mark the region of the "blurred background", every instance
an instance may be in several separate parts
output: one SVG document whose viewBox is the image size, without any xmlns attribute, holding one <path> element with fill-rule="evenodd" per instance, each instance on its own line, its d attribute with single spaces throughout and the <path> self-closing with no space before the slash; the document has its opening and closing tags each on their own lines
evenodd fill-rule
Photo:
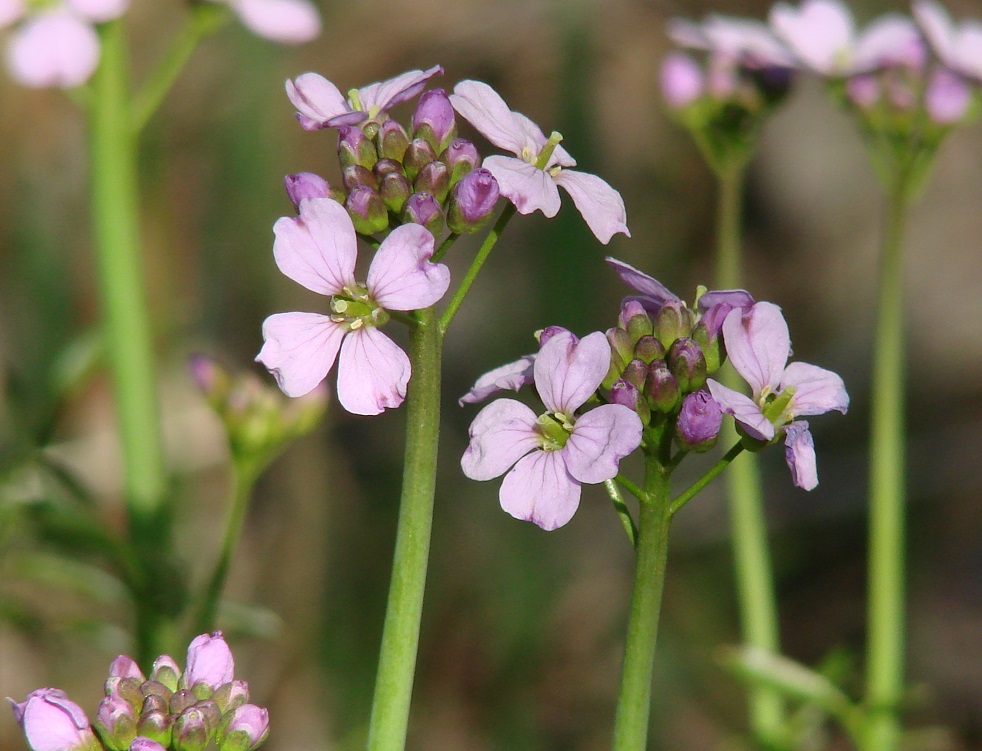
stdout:
<svg viewBox="0 0 982 751">
<path fill-rule="evenodd" d="M 409 746 L 427 750 L 598 751 L 609 745 L 633 555 L 601 487 L 586 488 L 579 512 L 565 528 L 548 534 L 499 510 L 496 483 L 469 482 L 457 467 L 476 408 L 455 403 L 479 374 L 534 350 L 533 330 L 559 323 L 581 334 L 613 325 L 623 290 L 601 260 L 608 253 L 643 269 L 690 301 L 697 283 L 712 284 L 714 182 L 691 141 L 666 115 L 657 86 L 667 18 L 719 12 L 765 18 L 768 4 L 754 0 L 517 0 L 375 3 L 323 3 L 324 34 L 299 50 L 274 46 L 233 25 L 200 47 L 145 135 L 142 157 L 143 233 L 169 453 L 176 475 L 179 544 L 191 585 L 199 587 L 217 551 L 229 477 L 222 426 L 187 377 L 187 355 L 207 351 L 232 369 L 255 369 L 262 320 L 273 311 L 318 310 L 322 302 L 278 273 L 271 254 L 273 221 L 292 212 L 281 185 L 283 174 L 305 170 L 336 177 L 333 134 L 301 131 L 283 91 L 283 80 L 312 69 L 346 89 L 440 62 L 447 74 L 430 85 L 447 87 L 464 78 L 484 79 L 546 130 L 557 129 L 585 171 L 598 173 L 623 193 L 633 236 L 600 246 L 567 200 L 556 221 L 536 215 L 512 222 L 447 340 L 441 474 Z M 796 357 L 842 373 L 852 398 L 851 411 L 813 420 L 821 484 L 812 494 L 793 488 L 779 450 L 763 459 L 784 646 L 789 655 L 812 666 L 833 656 L 859 684 L 865 621 L 865 516 L 869 359 L 881 198 L 855 128 L 807 79 L 768 123 L 752 168 L 745 211 L 748 286 L 756 298 L 781 304 L 790 324 Z M 348 416 L 334 402 L 321 429 L 291 447 L 260 480 L 228 588 L 231 603 L 260 606 L 247 635 L 230 607 L 227 632 L 241 676 L 274 719 L 268 750 L 358 748 L 364 737 L 388 582 L 401 466 L 405 410 L 370 418 Z M 982 749 L 982 487 L 977 456 L 982 437 L 982 125 L 954 131 L 942 149 L 933 179 L 910 217 L 907 247 L 910 465 L 909 628 L 910 726 L 933 728 L 923 748 Z M 109 524 L 124 528 L 110 386 L 101 368 L 56 403 L 56 386 L 99 324 L 87 211 L 85 121 L 59 92 L 21 90 L 5 77 L 0 80 L 0 445 L 5 464 L 39 446 L 88 488 Z M 684 510 L 674 528 L 657 661 L 651 749 L 735 749 L 745 726 L 743 688 L 717 664 L 718 647 L 739 640 L 726 509 L 718 482 Z M 19 700 L 38 686 L 59 686 L 93 713 L 111 657 L 128 650 L 128 616 L 112 579 L 93 576 L 83 592 L 10 513 L 0 516 L 0 693 Z M 184 8 L 169 2 L 135 3 L 129 19 L 138 81 L 179 26 Z M 27 749 L 10 712 L 0 711 L 0 749 Z M 860 20 L 907 5 L 870 0 L 849 3 Z M 460 242 L 446 261 L 459 274 L 477 245 Z M 948 0 L 953 16 L 981 15 L 974 0 Z M 32 492 L 9 473 L 4 487 L 10 501 Z M 847 747 L 832 733 L 829 748 Z"/>
</svg>

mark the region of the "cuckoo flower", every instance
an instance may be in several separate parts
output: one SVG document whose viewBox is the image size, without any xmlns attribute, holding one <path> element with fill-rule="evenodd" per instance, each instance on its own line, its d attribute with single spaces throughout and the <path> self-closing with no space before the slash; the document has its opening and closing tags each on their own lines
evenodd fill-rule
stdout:
<svg viewBox="0 0 982 751">
<path fill-rule="evenodd" d="M 13 32 L 6 55 L 8 68 L 12 77 L 22 85 L 34 88 L 60 87 L 69 88 L 81 85 L 89 79 L 97 67 L 100 55 L 99 40 L 93 25 L 117 18 L 125 12 L 130 0 L 65 0 L 52 3 L 42 3 L 40 9 L 33 10 L 34 5 L 26 0 L 0 0 L 0 29 L 22 21 Z"/>
<path fill-rule="evenodd" d="M 304 130 L 315 130 L 357 124 L 367 120 L 383 121 L 389 108 L 418 96 L 431 76 L 443 73 L 443 68 L 438 65 L 425 71 L 417 70 L 410 71 L 385 81 L 371 84 L 360 89 L 351 89 L 346 99 L 336 86 L 319 74 L 310 72 L 302 74 L 295 79 L 286 81 L 287 96 L 297 109 L 297 117 Z"/>
<path fill-rule="evenodd" d="M 483 408 L 470 427 L 470 443 L 460 463 L 465 475 L 476 480 L 489 480 L 507 472 L 498 495 L 503 509 L 515 517 L 530 521 L 548 531 L 568 523 L 579 504 L 581 483 L 599 483 L 616 476 L 619 460 L 640 446 L 642 427 L 639 416 L 629 408 L 618 404 L 601 405 L 579 416 L 574 413 L 595 393 L 610 366 L 610 347 L 603 333 L 596 332 L 579 340 L 569 332 L 558 333 L 547 341 L 536 356 L 533 368 L 536 388 L 548 411 L 538 417 L 526 405 L 511 399 L 500 399 Z"/>
<path fill-rule="evenodd" d="M 538 210 L 551 219 L 558 212 L 561 202 L 557 185 L 565 189 L 593 233 L 602 243 L 607 244 L 615 233 L 630 235 L 626 222 L 626 210 L 620 194 L 604 181 L 593 175 L 568 169 L 576 165 L 575 160 L 559 144 L 560 136 L 554 132 L 548 140 L 541 129 L 524 115 L 510 110 L 501 97 L 489 86 L 482 82 L 467 80 L 457 84 L 450 99 L 457 112 L 495 145 L 512 153 L 515 157 L 495 155 L 486 158 L 482 165 L 497 178 L 501 194 L 513 203 L 520 213 L 529 214 Z"/>
<path fill-rule="evenodd" d="M 400 405 L 405 397 L 411 367 L 407 355 L 377 328 L 390 318 L 386 310 L 409 311 L 428 307 L 440 299 L 448 288 L 450 279 L 448 267 L 428 261 L 434 252 L 433 235 L 419 225 L 404 225 L 393 230 L 375 253 L 365 284 L 357 283 L 354 275 L 358 241 L 347 210 L 329 198 L 313 198 L 302 201 L 299 216 L 279 218 L 274 227 L 274 257 L 282 273 L 313 291 L 330 297 L 330 315 L 298 312 L 273 314 L 263 324 L 264 345 L 256 359 L 270 370 L 287 396 L 301 396 L 316 388 L 339 359 L 337 396 L 346 411 L 369 416 Z"/>
<path fill-rule="evenodd" d="M 913 5 L 913 13 L 928 42 L 942 64 L 954 71 L 978 81 L 982 81 L 982 22 L 971 20 L 956 25 L 942 6 L 933 0 L 916 0 Z"/>
<path fill-rule="evenodd" d="M 247 29 L 259 36 L 275 42 L 287 44 L 301 44 L 315 39 L 321 32 L 321 19 L 316 6 L 308 0 L 219 0 L 226 3 Z"/>
<path fill-rule="evenodd" d="M 802 415 L 817 415 L 833 410 L 846 413 L 849 401 L 842 379 L 835 373 L 807 363 L 787 363 L 791 351 L 788 327 L 780 309 L 771 303 L 761 302 L 754 305 L 747 311 L 735 309 L 728 314 L 722 326 L 722 334 L 729 358 L 735 369 L 752 388 L 751 398 L 710 379 L 706 385 L 724 413 L 730 414 L 750 437 L 768 442 L 782 429 L 785 433 L 786 454 L 795 485 L 810 490 L 817 485 L 814 449 L 807 422 L 795 419 Z"/>
<path fill-rule="evenodd" d="M 678 18 L 669 21 L 668 34 L 672 40 L 681 47 L 705 51 L 713 57 L 730 64 L 751 68 L 791 68 L 795 60 L 790 53 L 774 36 L 770 29 L 760 21 L 711 14 L 701 24 Z"/>
<path fill-rule="evenodd" d="M 101 751 L 102 747 L 95 735 L 83 710 L 73 702 L 60 689 L 43 688 L 31 692 L 24 702 L 17 703 L 10 700 L 15 718 L 22 728 L 32 751 Z"/>
</svg>

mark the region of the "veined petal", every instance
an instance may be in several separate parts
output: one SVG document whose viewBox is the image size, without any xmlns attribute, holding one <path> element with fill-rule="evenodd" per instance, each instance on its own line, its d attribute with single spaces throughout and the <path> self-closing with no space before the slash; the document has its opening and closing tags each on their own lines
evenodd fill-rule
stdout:
<svg viewBox="0 0 982 751">
<path fill-rule="evenodd" d="M 562 526 L 569 521 L 577 509 L 581 493 L 580 485 L 568 472 L 561 452 L 536 451 L 521 459 L 503 480 L 499 493 L 500 502 L 503 509 L 516 518 L 532 522 L 548 532 Z"/>
<path fill-rule="evenodd" d="M 817 465 L 813 439 L 806 421 L 795 421 L 785 427 L 785 455 L 787 464 L 791 472 L 794 485 L 807 490 L 813 490 L 818 484 Z"/>
<path fill-rule="evenodd" d="M 640 446 L 642 434 L 642 424 L 639 416 L 634 410 L 619 404 L 606 404 L 595 408 L 578 417 L 563 452 L 569 473 L 577 480 L 584 483 L 599 483 L 612 478 L 617 474 L 619 461 Z"/>
<path fill-rule="evenodd" d="M 753 304 L 749 311 L 735 309 L 729 313 L 723 323 L 722 330 L 728 358 L 738 372 L 752 388 L 754 399 L 758 398 L 765 387 L 775 392 L 780 385 L 790 351 L 790 337 L 787 324 L 778 306 L 767 302 Z"/>
<path fill-rule="evenodd" d="M 518 360 L 496 368 L 479 377 L 472 388 L 457 401 L 460 406 L 470 403 L 477 403 L 501 391 L 506 390 L 518 391 L 523 386 L 533 383 L 533 365 L 535 358 L 534 353 L 523 357 Z"/>
<path fill-rule="evenodd" d="M 500 193 L 515 205 L 519 213 L 526 215 L 540 209 L 545 216 L 551 218 L 557 214 L 561 205 L 561 200 L 555 180 L 546 172 L 517 158 L 497 155 L 493 155 L 484 159 L 482 166 L 491 172 L 498 182 Z"/>
<path fill-rule="evenodd" d="M 444 264 L 429 262 L 434 250 L 434 236 L 419 224 L 406 224 L 393 230 L 378 249 L 368 272 L 367 286 L 376 302 L 384 308 L 400 311 L 417 310 L 434 304 L 445 294 L 450 282 L 450 271 Z"/>
<path fill-rule="evenodd" d="M 413 98 L 421 92 L 430 78 L 444 72 L 442 66 L 436 65 L 425 71 L 419 70 L 413 70 L 384 81 L 371 84 L 360 89 L 358 93 L 363 107 L 371 113 L 384 112 L 398 104 Z"/>
<path fill-rule="evenodd" d="M 300 44 L 313 40 L 321 33 L 321 19 L 316 7 L 307 0 L 234 0 L 232 8 L 246 27 L 257 35 L 275 42 L 290 44 Z"/>
<path fill-rule="evenodd" d="M 373 326 L 367 326 L 351 332 L 344 340 L 341 349 L 338 373 L 337 393 L 340 404 L 350 413 L 364 415 L 378 415 L 387 408 L 396 408 L 403 402 L 411 372 L 411 365 L 405 352 L 386 335 Z"/>
<path fill-rule="evenodd" d="M 274 257 L 279 268 L 286 276 L 313 291 L 325 295 L 332 295 L 355 283 L 354 274 L 357 251 L 357 241 L 350 217 L 342 206 L 330 198 L 310 198 L 301 203 L 301 214 L 296 217 L 281 217 L 274 225 Z"/>
<path fill-rule="evenodd" d="M 125 13 L 129 6 L 129 0 L 67 0 L 67 5 L 79 15 L 91 22 L 102 23 L 119 17 Z"/>
<path fill-rule="evenodd" d="M 97 67 L 100 52 L 98 36 L 90 25 L 66 9 L 60 8 L 39 13 L 26 20 L 14 33 L 8 48 L 8 67 L 13 78 L 22 85 L 34 88 L 58 87 L 69 88 L 81 85 L 89 79 Z"/>
<path fill-rule="evenodd" d="M 609 370 L 611 359 L 609 343 L 602 332 L 594 332 L 579 340 L 572 333 L 560 332 L 543 344 L 534 362 L 534 381 L 540 397 L 549 411 L 570 414 L 581 406 L 597 389 Z"/>
<path fill-rule="evenodd" d="M 612 257 L 606 257 L 605 261 L 615 272 L 625 285 L 651 299 L 659 307 L 669 301 L 676 301 L 680 299 L 662 284 L 650 276 L 628 264 Z"/>
<path fill-rule="evenodd" d="M 364 113 L 352 113 L 345 98 L 335 85 L 317 73 L 308 72 L 300 75 L 294 80 L 288 79 L 285 84 L 287 96 L 297 110 L 297 116 L 305 130 L 314 130 L 359 122 L 365 118 Z"/>
<path fill-rule="evenodd" d="M 721 411 L 732 416 L 744 429 L 750 436 L 759 440 L 769 440 L 774 437 L 775 431 L 773 424 L 763 415 L 759 406 L 747 396 L 731 389 L 709 378 L 707 386 L 713 398 L 720 407 Z"/>
<path fill-rule="evenodd" d="M 811 364 L 800 362 L 793 362 L 787 366 L 783 378 L 782 389 L 792 386 L 796 389 L 791 402 L 790 412 L 794 415 L 816 415 L 835 410 L 845 413 L 849 405 L 849 399 L 842 378 L 833 372 Z"/>
<path fill-rule="evenodd" d="M 527 140 L 529 133 L 525 122 L 516 118 L 501 96 L 485 83 L 472 80 L 458 82 L 449 98 L 455 110 L 487 139 L 493 144 L 518 156 L 522 156 L 522 150 L 528 145 Z M 536 146 L 540 151 L 546 140 L 540 130 L 543 141 Z"/>
<path fill-rule="evenodd" d="M 332 367 L 346 331 L 327 316 L 314 313 L 292 312 L 270 315 L 263 324 L 264 345 L 255 360 L 266 366 L 274 376 L 283 392 L 292 397 L 300 397 L 312 391 L 326 376 Z"/>
<path fill-rule="evenodd" d="M 626 209 L 622 198 L 618 192 L 602 179 L 592 174 L 563 169 L 553 179 L 570 194 L 576 207 L 593 233 L 601 243 L 608 244 L 614 234 L 621 233 L 631 237 L 626 222 Z"/>
<path fill-rule="evenodd" d="M 490 480 L 503 474 L 522 457 L 540 446 L 540 435 L 538 431 L 536 415 L 525 405 L 513 399 L 498 399 L 482 409 L 475 418 L 469 430 L 470 442 L 461 460 L 461 465 L 464 475 L 475 480 Z"/>
</svg>

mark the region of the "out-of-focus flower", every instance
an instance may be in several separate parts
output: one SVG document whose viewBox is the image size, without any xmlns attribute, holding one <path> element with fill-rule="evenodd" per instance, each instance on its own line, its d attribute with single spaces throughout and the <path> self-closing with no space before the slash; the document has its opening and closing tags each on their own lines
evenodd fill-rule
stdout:
<svg viewBox="0 0 982 751">
<path fill-rule="evenodd" d="M 256 35 L 278 43 L 291 44 L 301 44 L 315 39 L 321 33 L 321 22 L 320 15 L 315 5 L 307 0 L 212 0 L 227 4 L 245 27 Z"/>
<path fill-rule="evenodd" d="M 389 108 L 413 98 L 419 94 L 431 76 L 443 73 L 443 68 L 438 65 L 425 71 L 417 70 L 410 71 L 385 81 L 371 84 L 360 89 L 352 89 L 346 99 L 335 85 L 317 73 L 310 72 L 302 74 L 294 80 L 286 80 L 287 96 L 297 109 L 297 117 L 305 131 L 356 124 L 366 121 L 383 121 Z"/>
<path fill-rule="evenodd" d="M 95 735 L 83 710 L 68 698 L 63 690 L 52 688 L 43 688 L 31 692 L 24 702 L 17 703 L 10 699 L 15 718 L 24 732 L 32 751 L 101 751 L 102 747 Z"/>
<path fill-rule="evenodd" d="M 278 313 L 267 318 L 263 325 L 264 345 L 256 359 L 270 370 L 287 396 L 301 396 L 316 388 L 339 359 L 337 396 L 343 407 L 351 413 L 369 415 L 399 406 L 404 399 L 411 369 L 407 355 L 377 328 L 389 319 L 387 310 L 410 311 L 430 306 L 441 298 L 450 284 L 448 267 L 428 261 L 434 251 L 434 236 L 418 225 L 404 225 L 393 230 L 375 253 L 365 284 L 357 283 L 354 274 L 358 245 L 353 225 L 345 209 L 329 198 L 304 200 L 299 217 L 281 217 L 274 226 L 274 257 L 282 273 L 314 292 L 330 296 L 330 314 L 306 313 Z"/>
<path fill-rule="evenodd" d="M 913 11 L 916 21 L 923 31 L 931 48 L 943 65 L 952 70 L 977 81 L 982 81 L 982 22 L 974 20 L 967 20 L 957 24 L 952 20 L 943 6 L 933 0 L 916 0 L 913 4 Z"/>
<path fill-rule="evenodd" d="M 698 63 L 690 56 L 684 53 L 676 51 L 666 56 L 662 64 L 660 77 L 662 92 L 669 107 L 673 109 L 680 109 L 693 103 L 701 97 L 705 90 L 705 83 L 702 70 Z"/>
<path fill-rule="evenodd" d="M 672 19 L 668 25 L 668 35 L 675 43 L 684 48 L 701 50 L 731 65 L 757 69 L 766 68 L 790 68 L 794 66 L 794 58 L 787 49 L 773 34 L 766 24 L 755 20 L 731 17 L 712 13 L 701 24 L 684 19 Z"/>
<path fill-rule="evenodd" d="M 245 704 L 235 709 L 229 722 L 228 727 L 223 739 L 219 745 L 219 751 L 252 751 L 265 741 L 269 733 L 269 719 L 267 710 L 252 704 Z"/>
<path fill-rule="evenodd" d="M 476 480 L 489 480 L 507 472 L 498 495 L 503 509 L 515 517 L 530 521 L 548 531 L 568 523 L 578 506 L 582 483 L 599 483 L 616 476 L 619 460 L 640 446 L 642 425 L 637 413 L 620 404 L 604 404 L 578 416 L 574 414 L 596 391 L 610 366 L 610 347 L 603 333 L 596 332 L 579 340 L 569 332 L 560 332 L 548 340 L 537 354 L 533 368 L 536 388 L 548 412 L 538 417 L 525 405 L 510 399 L 500 399 L 483 408 L 470 427 L 470 443 L 460 463 L 465 475 Z"/>
<path fill-rule="evenodd" d="M 577 163 L 559 143 L 561 137 L 555 132 L 548 140 L 539 127 L 523 114 L 510 110 L 501 97 L 486 83 L 468 80 L 457 84 L 450 99 L 456 111 L 495 145 L 512 153 L 514 157 L 496 155 L 485 158 L 483 165 L 498 181 L 501 194 L 512 202 L 520 213 L 528 214 L 540 209 L 546 217 L 554 217 L 562 204 L 557 185 L 567 191 L 592 232 L 602 243 L 607 244 L 615 233 L 630 235 L 626 222 L 626 210 L 620 194 L 596 175 L 570 170 Z M 542 167 L 538 166 L 543 157 L 546 161 Z"/>
</svg>

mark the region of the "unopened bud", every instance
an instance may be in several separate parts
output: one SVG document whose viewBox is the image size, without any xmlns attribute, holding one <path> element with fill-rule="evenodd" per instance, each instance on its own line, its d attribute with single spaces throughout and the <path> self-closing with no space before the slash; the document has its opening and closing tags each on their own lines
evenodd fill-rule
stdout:
<svg viewBox="0 0 982 751">
<path fill-rule="evenodd" d="M 497 181 L 487 169 L 479 168 L 466 174 L 454 187 L 448 210 L 448 225 L 452 232 L 459 234 L 476 232 L 488 222 L 492 216 L 500 194 Z"/>
<path fill-rule="evenodd" d="M 675 377 L 683 394 L 687 394 L 701 389 L 706 382 L 707 372 L 707 362 L 700 346 L 692 338 L 684 337 L 675 341 L 670 348 L 667 360 L 669 369 Z"/>
<path fill-rule="evenodd" d="M 669 108 L 676 110 L 686 107 L 700 98 L 704 92 L 705 88 L 702 69 L 696 61 L 690 56 L 680 52 L 673 52 L 666 57 L 661 67 L 661 83 L 662 93 Z"/>
<path fill-rule="evenodd" d="M 414 182 L 414 191 L 429 193 L 442 205 L 448 195 L 450 186 L 450 179 L 448 169 L 442 161 L 434 160 L 423 166 L 418 173 Z"/>
<path fill-rule="evenodd" d="M 440 156 L 441 161 L 447 164 L 450 171 L 451 185 L 455 185 L 465 175 L 480 166 L 480 157 L 476 147 L 471 141 L 459 138 L 454 140 Z"/>
<path fill-rule="evenodd" d="M 153 664 L 151 674 L 151 680 L 158 682 L 167 688 L 171 693 L 177 690 L 178 686 L 178 682 L 182 671 L 175 661 L 169 655 L 161 655 Z"/>
<path fill-rule="evenodd" d="M 664 359 L 666 352 L 665 348 L 659 340 L 652 335 L 646 335 L 638 339 L 634 346 L 633 355 L 648 365 L 657 359 Z"/>
<path fill-rule="evenodd" d="M 650 421 L 650 408 L 645 399 L 641 399 L 641 392 L 638 387 L 629 381 L 622 378 L 616 381 L 612 386 L 610 390 L 610 403 L 623 405 L 637 412 L 643 423 L 646 424 Z"/>
<path fill-rule="evenodd" d="M 210 716 L 197 704 L 187 709 L 178 716 L 174 722 L 172 733 L 172 744 L 175 751 L 204 751 L 217 728 L 212 722 Z"/>
<path fill-rule="evenodd" d="M 249 692 L 247 682 L 240 680 L 233 680 L 218 688 L 212 698 L 218 705 L 223 715 L 249 702 Z"/>
<path fill-rule="evenodd" d="M 378 185 L 378 180 L 373 171 L 359 165 L 349 165 L 342 170 L 342 178 L 344 186 L 349 193 L 357 187 L 366 186 L 375 190 Z"/>
<path fill-rule="evenodd" d="M 972 100 L 972 89 L 968 82 L 961 76 L 939 65 L 931 73 L 924 96 L 925 107 L 932 121 L 939 125 L 952 125 L 960 121 L 965 117 Z"/>
<path fill-rule="evenodd" d="M 389 223 L 388 212 L 384 202 L 377 191 L 367 186 L 357 186 L 350 192 L 345 205 L 356 231 L 364 235 L 372 235 L 388 228 Z"/>
<path fill-rule="evenodd" d="M 406 202 L 403 212 L 403 222 L 423 225 L 435 236 L 443 229 L 443 217 L 440 205 L 433 196 L 427 193 L 414 193 Z"/>
<path fill-rule="evenodd" d="M 422 138 L 429 142 L 437 155 L 445 150 L 456 135 L 456 127 L 454 110 L 446 93 L 443 89 L 432 89 L 425 92 L 420 98 L 415 112 L 413 116 L 414 138 Z"/>
<path fill-rule="evenodd" d="M 327 181 L 318 175 L 308 172 L 289 174 L 284 177 L 284 185 L 289 199 L 299 213 L 302 200 L 312 198 L 321 198 L 330 196 L 330 188 Z"/>
<path fill-rule="evenodd" d="M 401 213 L 408 198 L 412 193 L 412 187 L 405 175 L 401 171 L 398 173 L 388 173 L 382 177 L 379 187 L 379 193 L 387 209 L 395 214 Z"/>
<path fill-rule="evenodd" d="M 388 158 L 381 158 L 376 163 L 372 170 L 379 182 L 385 175 L 392 173 L 402 174 L 403 170 L 401 162 Z"/>
<path fill-rule="evenodd" d="M 715 373 L 720 367 L 725 359 L 725 352 L 721 336 L 711 334 L 704 321 L 700 321 L 693 330 L 692 339 L 700 346 L 706 361 L 707 375 Z"/>
<path fill-rule="evenodd" d="M 105 682 L 105 692 L 107 696 L 112 695 L 118 695 L 128 702 L 134 707 L 138 707 L 142 704 L 144 697 L 142 690 L 143 681 L 139 678 L 129 676 L 121 678 L 112 676 Z"/>
<path fill-rule="evenodd" d="M 654 329 L 652 321 L 648 315 L 642 311 L 633 315 L 627 321 L 625 327 L 633 345 L 643 337 L 652 335 Z"/>
<path fill-rule="evenodd" d="M 94 726 L 103 742 L 109 751 L 126 751 L 133 740 L 137 735 L 137 715 L 133 706 L 119 695 L 105 696 L 100 703 L 96 715 Z"/>
<path fill-rule="evenodd" d="M 722 413 L 718 404 L 707 391 L 701 390 L 689 394 L 683 399 L 676 425 L 676 438 L 682 447 L 691 451 L 700 452 L 708 450 L 716 443 L 722 420 Z"/>
<path fill-rule="evenodd" d="M 618 327 L 614 327 L 607 330 L 605 334 L 611 349 L 611 362 L 609 370 L 602 383 L 602 387 L 609 389 L 620 377 L 625 367 L 633 358 L 633 347 L 628 334 L 625 330 Z"/>
<path fill-rule="evenodd" d="M 250 704 L 246 704 L 237 708 L 232 715 L 219 747 L 219 751 L 252 751 L 264 742 L 269 734 L 269 721 L 267 709 Z"/>
<path fill-rule="evenodd" d="M 681 395 L 678 382 L 669 370 L 665 361 L 655 360 L 648 368 L 647 376 L 644 383 L 643 392 L 653 410 L 666 414 L 670 413 L 678 406 Z"/>
<path fill-rule="evenodd" d="M 141 685 L 141 690 L 145 698 L 153 697 L 157 697 L 166 705 L 172 697 L 174 692 L 166 685 L 160 681 L 148 680 Z"/>
<path fill-rule="evenodd" d="M 165 710 L 149 710 L 145 708 L 138 719 L 137 730 L 138 735 L 156 741 L 167 747 L 171 746 L 173 722 L 174 717 Z"/>
<path fill-rule="evenodd" d="M 691 337 L 692 325 L 692 315 L 682 301 L 672 300 L 664 304 L 658 312 L 654 325 L 654 333 L 666 348 L 670 347 L 674 341 L 682 337 Z"/>
<path fill-rule="evenodd" d="M 346 124 L 339 129 L 338 154 L 339 160 L 342 167 L 356 164 L 371 170 L 378 158 L 378 154 L 372 141 L 367 138 L 360 127 Z"/>
<path fill-rule="evenodd" d="M 403 163 L 406 175 L 410 180 L 414 180 L 419 172 L 423 167 L 436 159 L 436 153 L 428 141 L 418 138 L 410 142 L 403 159 Z"/>
<path fill-rule="evenodd" d="M 377 137 L 379 145 L 378 152 L 380 157 L 392 159 L 402 164 L 409 142 L 409 138 L 402 126 L 396 120 L 388 119 L 381 124 Z"/>
<path fill-rule="evenodd" d="M 175 715 L 179 715 L 187 709 L 195 704 L 197 700 L 193 693 L 188 689 L 179 689 L 172 696 L 168 705 L 171 714 Z"/>
<path fill-rule="evenodd" d="M 205 397 L 213 409 L 219 410 L 231 388 L 231 377 L 227 370 L 209 356 L 199 353 L 194 353 L 189 358 L 188 364 L 191 377 L 195 384 Z M 141 673 L 139 683 L 144 679 Z"/>
</svg>

